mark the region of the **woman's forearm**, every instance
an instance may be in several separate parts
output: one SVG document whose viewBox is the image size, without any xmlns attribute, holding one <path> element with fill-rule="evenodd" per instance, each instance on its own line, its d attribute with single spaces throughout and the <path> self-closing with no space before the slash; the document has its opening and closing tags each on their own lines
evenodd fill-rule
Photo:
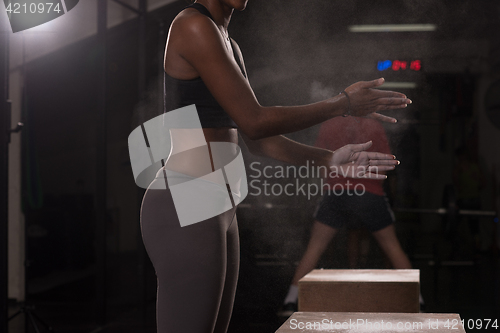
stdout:
<svg viewBox="0 0 500 333">
<path fill-rule="evenodd" d="M 338 95 L 328 100 L 301 106 L 283 106 L 261 107 L 255 112 L 255 118 L 248 122 L 242 129 L 251 139 L 256 140 L 288 133 L 294 132 L 305 129 L 337 116 L 340 116 L 346 112 L 348 107 L 347 101 L 345 95 Z"/>
<path fill-rule="evenodd" d="M 297 165 L 303 165 L 330 166 L 332 156 L 333 152 L 329 150 L 319 148 L 299 143 L 280 135 L 250 142 L 245 137 L 245 141 L 249 147 L 252 153 L 256 153 L 259 155 L 269 157 L 284 162 Z"/>
</svg>

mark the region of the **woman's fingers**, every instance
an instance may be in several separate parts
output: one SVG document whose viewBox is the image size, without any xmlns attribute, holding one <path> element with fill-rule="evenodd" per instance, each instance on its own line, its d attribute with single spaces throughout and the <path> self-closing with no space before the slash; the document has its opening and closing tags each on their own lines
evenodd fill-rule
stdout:
<svg viewBox="0 0 500 333">
<path fill-rule="evenodd" d="M 384 78 L 380 78 L 375 80 L 363 82 L 364 84 L 364 88 L 373 88 L 377 87 L 381 85 L 385 82 L 385 80 Z"/>
<path fill-rule="evenodd" d="M 380 79 L 369 81 L 359 81 L 345 89 L 350 96 L 351 115 L 363 117 L 380 111 L 405 108 L 413 102 L 404 94 L 394 91 L 385 90 L 376 88 L 379 87 L 385 82 L 383 78 L 378 78 Z M 369 118 L 373 118 L 385 122 L 395 123 L 398 121 L 394 118 L 376 114 L 375 114 Z"/>
<path fill-rule="evenodd" d="M 400 164 L 400 162 L 396 160 L 369 160 L 369 165 L 372 166 L 379 167 L 384 166 L 394 167 Z"/>
<path fill-rule="evenodd" d="M 399 164 L 399 161 L 397 161 L 395 156 L 391 154 L 386 154 L 378 152 L 366 152 L 367 156 L 370 161 L 373 160 L 375 164 L 375 160 L 382 160 L 378 162 L 384 161 L 387 161 L 395 162 L 395 164 Z"/>
<path fill-rule="evenodd" d="M 385 172 L 395 170 L 395 165 L 366 166 L 352 167 L 352 164 L 345 164 L 341 166 L 340 175 L 344 177 L 353 178 L 364 178 L 385 179 L 386 177 L 384 174 Z M 339 170 L 335 168 L 335 172 L 339 172 Z"/>
<path fill-rule="evenodd" d="M 352 152 L 356 153 L 361 152 L 366 150 L 372 146 L 372 141 L 367 142 L 362 144 L 353 144 L 349 145 Z"/>
<path fill-rule="evenodd" d="M 370 166 L 367 168 L 367 172 L 374 172 L 376 173 L 390 171 L 395 169 L 395 165 L 381 165 L 379 166 Z"/>
<path fill-rule="evenodd" d="M 375 173 L 371 173 L 369 172 L 365 174 L 363 178 L 374 179 L 380 179 L 382 180 L 387 178 L 387 176 L 382 174 Z"/>
<path fill-rule="evenodd" d="M 361 144 L 354 144 L 348 145 L 349 149 L 351 152 L 351 157 L 349 160 L 353 163 L 342 164 L 343 175 L 351 178 L 359 178 L 382 179 L 388 178 L 382 173 L 389 171 L 394 170 L 396 166 L 400 164 L 394 155 L 377 152 L 368 152 L 364 151 L 372 145 L 372 141 Z"/>
<path fill-rule="evenodd" d="M 386 105 L 401 105 L 412 104 L 412 102 L 410 99 L 406 98 L 402 98 L 398 97 L 399 98 L 389 97 L 385 97 L 383 98 L 379 98 L 375 101 L 379 104 Z"/>
<path fill-rule="evenodd" d="M 404 99 L 408 98 L 405 94 L 393 91 L 377 89 L 370 89 L 371 92 L 375 98 L 404 98 Z"/>
<path fill-rule="evenodd" d="M 387 116 L 374 112 L 375 113 L 371 113 L 365 117 L 374 119 L 385 122 L 396 123 L 397 121 L 397 119 L 392 117 Z"/>
<path fill-rule="evenodd" d="M 393 110 L 394 109 L 403 109 L 407 107 L 407 104 L 403 104 L 401 105 L 381 105 L 377 106 L 375 111 Z"/>
</svg>

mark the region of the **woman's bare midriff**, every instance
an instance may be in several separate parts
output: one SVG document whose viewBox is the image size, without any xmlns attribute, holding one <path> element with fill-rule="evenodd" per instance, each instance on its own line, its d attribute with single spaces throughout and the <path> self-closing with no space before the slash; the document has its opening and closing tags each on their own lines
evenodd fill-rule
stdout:
<svg viewBox="0 0 500 333">
<path fill-rule="evenodd" d="M 203 128 L 205 143 L 200 136 L 199 129 L 170 129 L 172 150 L 166 162 L 165 168 L 177 172 L 194 177 L 200 177 L 214 171 L 209 147 L 206 143 L 213 142 L 230 142 L 235 144 L 234 148 L 229 148 L 231 149 L 223 154 L 230 159 L 236 157 L 238 150 L 237 146 L 238 142 L 238 133 L 236 128 L 224 127 L 222 128 Z"/>
</svg>

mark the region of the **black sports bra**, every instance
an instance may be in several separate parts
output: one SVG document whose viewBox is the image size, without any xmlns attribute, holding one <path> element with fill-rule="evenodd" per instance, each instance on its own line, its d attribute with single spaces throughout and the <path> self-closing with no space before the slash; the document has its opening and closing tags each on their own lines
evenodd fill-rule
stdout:
<svg viewBox="0 0 500 333">
<path fill-rule="evenodd" d="M 202 128 L 207 128 L 230 127 L 237 128 L 237 125 L 223 109 L 210 92 L 200 77 L 190 80 L 182 80 L 174 78 L 164 72 L 164 113 L 178 108 L 194 104 L 196 105 Z M 187 8 L 195 8 L 201 13 L 214 20 L 207 8 L 197 2 L 186 7 Z M 246 76 L 239 57 L 235 50 L 235 43 L 231 40 L 234 57 L 244 77 Z"/>
</svg>

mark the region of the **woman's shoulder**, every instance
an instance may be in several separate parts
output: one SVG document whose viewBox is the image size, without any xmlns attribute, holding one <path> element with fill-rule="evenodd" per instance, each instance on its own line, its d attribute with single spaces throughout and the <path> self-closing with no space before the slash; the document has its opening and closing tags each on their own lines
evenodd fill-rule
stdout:
<svg viewBox="0 0 500 333">
<path fill-rule="evenodd" d="M 174 50 L 186 60 L 192 64 L 197 59 L 207 63 L 214 60 L 213 57 L 217 59 L 224 56 L 226 49 L 222 35 L 212 19 L 194 9 L 188 8 L 179 13 L 173 21 L 169 31 L 169 36 L 167 40 L 167 50 Z"/>
<path fill-rule="evenodd" d="M 217 32 L 217 28 L 214 22 L 208 17 L 197 10 L 192 8 L 186 8 L 177 15 L 172 22 L 170 30 L 170 34 L 175 33 L 203 35 L 209 34 L 215 32 Z"/>
</svg>

